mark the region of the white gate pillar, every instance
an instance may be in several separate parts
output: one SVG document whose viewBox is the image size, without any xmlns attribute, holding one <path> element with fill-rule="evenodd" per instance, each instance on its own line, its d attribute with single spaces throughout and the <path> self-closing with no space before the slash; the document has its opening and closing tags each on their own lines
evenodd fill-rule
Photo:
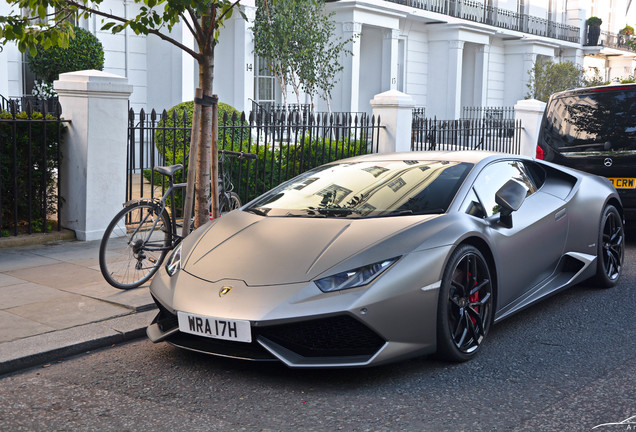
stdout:
<svg viewBox="0 0 636 432">
<path fill-rule="evenodd" d="M 125 199 L 125 191 L 127 147 L 128 101 L 133 89 L 126 78 L 99 71 L 89 70 L 61 74 L 58 80 L 54 82 L 54 87 L 58 94 L 64 118 L 71 121 L 62 150 L 62 161 L 60 171 L 61 182 L 59 192 L 64 200 L 61 212 L 61 222 L 64 227 L 74 230 L 79 240 L 93 240 L 100 239 L 113 216 L 120 210 Z"/>
<path fill-rule="evenodd" d="M 521 100 L 514 106 L 515 112 L 515 120 L 520 120 L 523 127 L 521 134 L 520 150 L 520 154 L 528 156 L 535 157 L 539 133 L 544 111 L 546 107 L 546 103 L 533 99 L 528 100 Z"/>
<path fill-rule="evenodd" d="M 396 90 L 390 90 L 383 93 L 378 94 L 370 101 L 373 111 L 373 115 L 381 120 L 381 125 L 385 127 L 380 130 L 379 137 L 379 144 L 378 149 L 379 153 L 396 152 L 407 152 L 411 150 L 412 111 L 415 105 L 414 100 L 411 96 Z"/>
</svg>

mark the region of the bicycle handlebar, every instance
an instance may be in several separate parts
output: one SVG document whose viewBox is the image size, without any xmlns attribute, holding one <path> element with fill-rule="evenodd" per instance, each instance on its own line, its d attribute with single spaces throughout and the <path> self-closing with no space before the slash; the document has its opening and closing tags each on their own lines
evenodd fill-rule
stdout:
<svg viewBox="0 0 636 432">
<path fill-rule="evenodd" d="M 252 153 L 240 152 L 231 151 L 227 150 L 219 150 L 219 152 L 223 155 L 231 156 L 232 157 L 236 157 L 239 159 L 256 159 L 257 155 Z"/>
</svg>

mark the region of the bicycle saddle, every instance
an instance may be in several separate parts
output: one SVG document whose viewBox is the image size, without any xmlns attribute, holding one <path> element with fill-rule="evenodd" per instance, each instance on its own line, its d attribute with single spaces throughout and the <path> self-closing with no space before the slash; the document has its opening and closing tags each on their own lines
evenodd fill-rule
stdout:
<svg viewBox="0 0 636 432">
<path fill-rule="evenodd" d="M 184 168 L 182 164 L 174 164 L 176 165 L 166 166 L 156 166 L 155 165 L 154 170 L 159 173 L 166 176 L 173 177 L 176 172 Z"/>
</svg>

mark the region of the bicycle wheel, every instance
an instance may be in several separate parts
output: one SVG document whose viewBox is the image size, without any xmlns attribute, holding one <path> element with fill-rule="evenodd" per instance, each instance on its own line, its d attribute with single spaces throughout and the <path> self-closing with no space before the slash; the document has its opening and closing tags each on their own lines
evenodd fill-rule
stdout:
<svg viewBox="0 0 636 432">
<path fill-rule="evenodd" d="M 232 192 L 228 192 L 225 197 L 221 199 L 219 213 L 226 213 L 241 207 L 241 203 L 240 198 L 237 193 Z"/>
<path fill-rule="evenodd" d="M 160 208 L 152 203 L 144 202 L 139 202 L 125 207 L 116 215 L 107 228 L 101 241 L 99 255 L 99 263 L 102 274 L 108 283 L 119 289 L 129 289 L 137 287 L 149 280 L 159 268 L 169 249 L 171 242 L 171 225 L 170 218 L 167 212 L 160 213 Z"/>
</svg>

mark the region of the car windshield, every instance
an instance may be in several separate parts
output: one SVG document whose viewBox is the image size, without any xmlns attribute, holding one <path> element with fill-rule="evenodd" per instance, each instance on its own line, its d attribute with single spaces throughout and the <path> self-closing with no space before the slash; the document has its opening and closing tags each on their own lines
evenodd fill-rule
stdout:
<svg viewBox="0 0 636 432">
<path fill-rule="evenodd" d="M 365 161 L 336 163 L 322 166 L 309 171 L 275 188 L 253 201 L 245 210 L 268 216 L 331 217 L 362 218 L 407 215 L 438 214 L 446 212 L 456 193 L 472 166 L 468 163 L 441 161 L 425 161 L 405 160 L 403 161 Z"/>
<path fill-rule="evenodd" d="M 584 93 L 580 93 L 558 97 L 552 100 L 544 120 L 543 130 L 545 134 L 544 138 L 563 153 L 573 155 L 600 152 L 631 152 L 636 150 L 636 89 L 594 89 Z"/>
</svg>

